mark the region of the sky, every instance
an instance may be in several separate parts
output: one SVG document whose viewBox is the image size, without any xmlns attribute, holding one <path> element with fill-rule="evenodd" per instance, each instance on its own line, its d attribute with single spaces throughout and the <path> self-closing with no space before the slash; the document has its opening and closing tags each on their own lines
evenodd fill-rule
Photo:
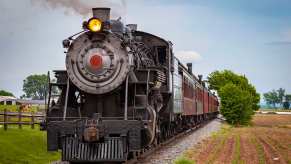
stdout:
<svg viewBox="0 0 291 164">
<path fill-rule="evenodd" d="M 0 88 L 12 92 L 17 96 L 22 96 L 23 79 L 32 74 L 42 74 L 48 71 L 65 69 L 65 56 L 61 41 L 81 30 L 82 22 L 90 18 L 90 7 L 113 7 L 112 15 L 115 19 L 120 15 L 124 23 L 133 23 L 138 24 L 138 29 L 160 36 L 172 42 L 175 54 L 184 62 L 193 62 L 193 71 L 196 75 L 201 74 L 205 77 L 214 70 L 230 69 L 237 73 L 245 75 L 256 88 L 259 93 L 264 93 L 273 89 L 284 88 L 291 94 L 291 1 L 287 0 L 195 0 L 191 1 L 171 0 L 102 0 L 20 0 L 0 0 Z"/>
</svg>

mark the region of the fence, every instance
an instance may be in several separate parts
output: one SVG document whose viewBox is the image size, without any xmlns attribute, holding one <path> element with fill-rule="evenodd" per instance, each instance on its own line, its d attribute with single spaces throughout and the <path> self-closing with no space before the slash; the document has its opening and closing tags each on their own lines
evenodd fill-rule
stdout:
<svg viewBox="0 0 291 164">
<path fill-rule="evenodd" d="M 45 119 L 44 118 L 44 114 L 42 113 L 35 113 L 31 112 L 31 113 L 26 112 L 22 112 L 21 110 L 18 112 L 10 112 L 6 110 L 8 109 L 4 109 L 4 112 L 0 112 L 0 118 L 3 117 L 0 121 L 0 125 L 4 125 L 4 130 L 6 130 L 8 129 L 8 125 L 18 125 L 19 129 L 22 129 L 22 125 L 31 125 L 31 129 L 34 129 L 35 124 L 39 124 L 41 120 Z M 26 120 L 23 120 L 24 119 Z"/>
</svg>

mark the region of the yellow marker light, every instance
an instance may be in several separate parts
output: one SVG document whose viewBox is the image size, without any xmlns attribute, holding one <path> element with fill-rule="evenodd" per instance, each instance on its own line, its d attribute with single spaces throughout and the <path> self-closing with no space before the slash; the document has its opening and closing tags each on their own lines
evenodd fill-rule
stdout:
<svg viewBox="0 0 291 164">
<path fill-rule="evenodd" d="M 88 22 L 87 28 L 91 31 L 94 32 L 99 32 L 101 30 L 102 26 L 102 24 L 101 20 L 100 20 L 96 18 L 91 18 Z"/>
</svg>

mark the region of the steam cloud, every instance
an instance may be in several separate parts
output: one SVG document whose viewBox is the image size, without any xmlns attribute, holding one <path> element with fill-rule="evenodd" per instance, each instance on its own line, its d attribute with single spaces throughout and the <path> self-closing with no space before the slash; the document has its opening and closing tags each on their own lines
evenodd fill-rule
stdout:
<svg viewBox="0 0 291 164">
<path fill-rule="evenodd" d="M 81 15 L 85 17 L 92 13 L 92 8 L 99 7 L 107 7 L 111 8 L 111 18 L 116 18 L 120 17 L 124 18 L 126 14 L 126 1 L 124 0 L 31 0 L 32 5 L 37 5 L 43 7 L 47 9 L 51 9 L 53 10 L 59 8 L 64 8 L 65 10 L 65 14 L 68 14 L 72 12 Z"/>
</svg>

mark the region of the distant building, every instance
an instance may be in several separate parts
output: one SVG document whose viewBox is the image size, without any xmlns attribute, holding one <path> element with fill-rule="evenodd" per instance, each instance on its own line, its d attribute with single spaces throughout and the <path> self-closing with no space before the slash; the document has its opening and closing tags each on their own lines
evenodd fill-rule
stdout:
<svg viewBox="0 0 291 164">
<path fill-rule="evenodd" d="M 33 100 L 21 99 L 17 99 L 16 102 L 23 105 L 26 104 L 33 106 L 45 105 L 45 100 Z"/>
<path fill-rule="evenodd" d="M 0 105 L 19 105 L 20 107 L 20 109 L 25 110 L 33 106 L 38 108 L 39 109 L 44 109 L 45 107 L 45 100 L 32 100 L 22 99 L 18 99 L 14 97 L 10 96 L 0 96 Z"/>
<path fill-rule="evenodd" d="M 0 96 L 0 105 L 15 105 L 28 104 L 33 106 L 44 105 L 45 105 L 45 100 L 34 100 L 22 99 L 18 99 L 14 97 L 10 96 Z"/>
<path fill-rule="evenodd" d="M 17 99 L 15 97 L 11 96 L 0 96 L 0 105 L 17 105 L 17 100 L 16 102 Z"/>
</svg>

